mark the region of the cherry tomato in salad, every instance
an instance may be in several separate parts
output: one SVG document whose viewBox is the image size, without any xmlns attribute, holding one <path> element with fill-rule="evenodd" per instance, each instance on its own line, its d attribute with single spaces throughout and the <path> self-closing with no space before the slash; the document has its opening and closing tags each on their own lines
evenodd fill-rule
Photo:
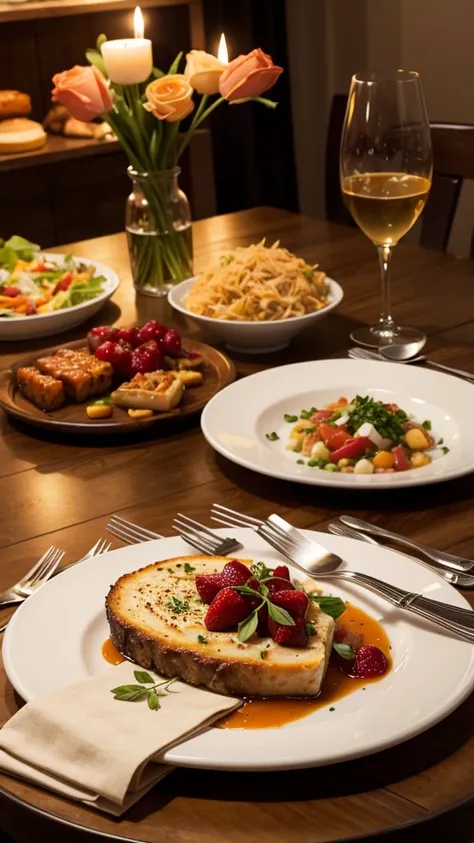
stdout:
<svg viewBox="0 0 474 843">
<path fill-rule="evenodd" d="M 50 268 L 44 262 L 40 262 L 35 268 L 33 271 L 36 272 L 45 272 L 50 271 Z"/>
<path fill-rule="evenodd" d="M 352 439 L 338 449 L 329 454 L 331 462 L 337 463 L 340 459 L 347 458 L 357 458 L 364 455 L 367 450 L 375 450 L 376 447 L 372 440 L 367 437 L 360 436 Z"/>
<path fill-rule="evenodd" d="M 410 469 L 411 467 L 410 463 L 403 447 L 400 443 L 392 451 L 394 459 L 393 468 L 397 471 L 404 471 Z"/>
<path fill-rule="evenodd" d="M 394 413 L 397 413 L 399 409 L 399 406 L 395 403 L 388 403 L 383 406 L 388 410 Z"/>
<path fill-rule="evenodd" d="M 14 298 L 18 296 L 20 294 L 20 290 L 15 287 L 6 285 L 3 289 L 1 293 L 5 296 Z"/>
<path fill-rule="evenodd" d="M 181 352 L 181 337 L 178 331 L 171 329 L 166 332 L 163 338 L 163 345 L 165 353 L 173 357 L 179 356 Z"/>
<path fill-rule="evenodd" d="M 311 422 L 316 423 L 325 421 L 330 418 L 333 414 L 333 410 L 320 410 L 311 416 Z"/>
<path fill-rule="evenodd" d="M 353 438 L 349 432 L 340 427 L 336 427 L 332 425 L 321 423 L 318 429 L 319 433 L 324 441 L 329 450 L 336 450 L 343 446 L 347 440 Z"/>
</svg>

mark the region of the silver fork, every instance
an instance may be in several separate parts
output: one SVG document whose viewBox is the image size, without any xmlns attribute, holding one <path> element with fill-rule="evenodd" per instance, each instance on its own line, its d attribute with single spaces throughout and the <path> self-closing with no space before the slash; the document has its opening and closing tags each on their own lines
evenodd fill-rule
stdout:
<svg viewBox="0 0 474 843">
<path fill-rule="evenodd" d="M 220 555 L 224 556 L 239 550 L 243 547 L 238 541 L 232 538 L 222 538 L 205 526 L 194 520 L 179 513 L 173 521 L 172 526 L 188 544 L 208 555 Z"/>
<path fill-rule="evenodd" d="M 362 586 L 382 597 L 395 606 L 415 613 L 449 630 L 465 640 L 474 643 L 474 612 L 426 598 L 422 594 L 405 591 L 368 575 L 350 571 L 322 571 L 318 560 L 322 558 L 327 561 L 330 554 L 337 562 L 332 564 L 339 564 L 343 559 L 329 552 L 317 543 L 308 539 L 298 531 L 278 516 L 273 515 L 269 521 L 263 522 L 230 510 L 232 514 L 227 523 L 235 526 L 252 527 L 251 521 L 256 522 L 253 528 L 264 540 L 306 574 L 319 579 L 345 579 Z M 213 510 L 220 509 L 219 521 L 226 524 L 226 517 L 222 512 L 223 506 L 214 506 Z"/>
<path fill-rule="evenodd" d="M 419 363 L 423 363 L 430 367 L 464 379 L 471 382 L 474 382 L 474 373 L 452 367 L 430 360 L 424 355 L 419 355 L 406 361 L 393 361 L 388 358 L 383 357 L 376 352 L 361 348 L 351 348 L 348 352 L 349 359 L 357 359 L 372 360 L 386 362 L 397 362 L 405 364 Z"/>
<path fill-rule="evenodd" d="M 163 536 L 124 519 L 117 515 L 113 515 L 106 528 L 108 532 L 115 536 L 125 543 L 130 544 L 134 544 L 153 540 L 163 538 Z"/>
<path fill-rule="evenodd" d="M 460 574 L 453 571 L 449 571 L 433 562 L 424 561 L 397 549 L 396 553 L 405 557 L 419 564 L 428 569 L 433 570 L 450 584 L 466 588 L 474 586 L 474 576 L 470 574 Z M 354 539 L 380 547 L 387 547 L 367 534 L 358 531 L 342 524 L 333 522 L 328 525 L 329 532 L 333 534 Z"/>
<path fill-rule="evenodd" d="M 45 581 L 51 577 L 64 557 L 65 552 L 52 545 L 35 565 L 34 565 L 26 575 L 15 584 L 0 594 L 0 607 L 23 602 L 28 597 L 42 585 Z"/>
</svg>

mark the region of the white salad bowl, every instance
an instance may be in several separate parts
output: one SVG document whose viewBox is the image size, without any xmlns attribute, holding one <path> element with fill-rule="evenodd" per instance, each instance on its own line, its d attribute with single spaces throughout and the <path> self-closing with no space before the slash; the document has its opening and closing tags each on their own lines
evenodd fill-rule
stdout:
<svg viewBox="0 0 474 843">
<path fill-rule="evenodd" d="M 96 275 L 104 276 L 103 291 L 96 297 L 87 302 L 48 313 L 29 316 L 22 318 L 10 318 L 0 319 L 0 341 L 28 340 L 57 334 L 70 329 L 90 319 L 116 291 L 119 285 L 119 279 L 115 271 L 103 264 L 96 261 L 72 256 L 73 263 L 80 263 L 94 267 Z M 42 252 L 37 256 L 45 260 L 57 262 L 61 260 L 61 254 Z"/>
<path fill-rule="evenodd" d="M 229 349 L 244 353 L 267 353 L 285 348 L 293 338 L 322 319 L 338 306 L 343 298 L 343 291 L 339 284 L 330 278 L 326 278 L 330 291 L 329 295 L 330 301 L 326 307 L 316 312 L 302 316 L 266 322 L 248 321 L 232 321 L 216 319 L 195 314 L 187 309 L 184 304 L 185 299 L 197 279 L 191 278 L 172 288 L 167 296 L 173 308 L 196 322 L 210 339 L 223 341 Z"/>
</svg>

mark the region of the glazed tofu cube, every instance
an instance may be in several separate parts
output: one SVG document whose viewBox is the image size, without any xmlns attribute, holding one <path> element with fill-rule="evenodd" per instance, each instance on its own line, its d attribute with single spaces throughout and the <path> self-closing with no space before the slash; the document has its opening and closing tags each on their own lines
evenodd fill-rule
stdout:
<svg viewBox="0 0 474 843">
<path fill-rule="evenodd" d="M 63 384 L 62 382 L 48 375 L 41 374 L 38 370 L 33 367 L 22 367 L 17 370 L 16 377 L 18 386 L 23 395 L 36 406 L 45 411 L 51 411 L 56 409 L 64 403 L 65 398 Z"/>
</svg>

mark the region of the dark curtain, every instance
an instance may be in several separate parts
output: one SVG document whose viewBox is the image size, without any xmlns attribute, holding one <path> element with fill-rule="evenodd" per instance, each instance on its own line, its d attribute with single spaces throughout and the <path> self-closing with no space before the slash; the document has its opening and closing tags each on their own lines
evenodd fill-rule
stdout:
<svg viewBox="0 0 474 843">
<path fill-rule="evenodd" d="M 224 105 L 214 113 L 211 125 L 213 141 L 218 213 L 223 213 L 263 205 L 270 205 L 291 210 L 297 210 L 296 178 L 293 151 L 291 107 L 285 20 L 285 0 L 204 0 L 207 51 L 216 53 L 221 32 L 225 32 L 231 59 L 259 47 L 272 56 L 274 63 L 285 68 L 275 87 L 268 92 L 268 97 L 280 103 L 274 111 L 259 104 L 251 103 L 230 106 Z"/>
</svg>

